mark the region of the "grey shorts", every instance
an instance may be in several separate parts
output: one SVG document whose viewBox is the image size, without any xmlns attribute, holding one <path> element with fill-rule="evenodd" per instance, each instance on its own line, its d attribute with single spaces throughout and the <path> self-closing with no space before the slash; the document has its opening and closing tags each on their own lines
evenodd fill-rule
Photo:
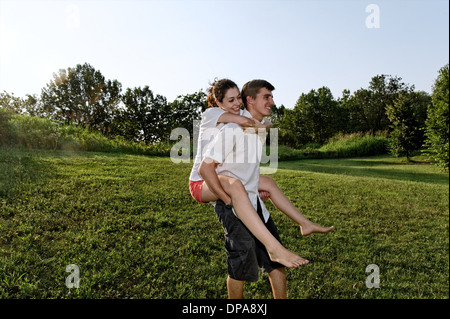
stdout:
<svg viewBox="0 0 450 319">
<path fill-rule="evenodd" d="M 215 207 L 215 211 L 223 227 L 225 234 L 225 247 L 227 258 L 228 274 L 232 279 L 251 282 L 257 281 L 259 276 L 259 267 L 264 273 L 268 273 L 275 269 L 285 267 L 281 264 L 271 261 L 267 252 L 263 244 L 257 239 L 253 235 L 240 220 L 235 215 L 231 209 L 226 208 L 223 201 L 217 200 Z M 277 229 L 271 217 L 265 225 L 275 238 L 281 242 Z M 258 214 L 264 222 L 259 201 L 258 202 Z"/>
</svg>

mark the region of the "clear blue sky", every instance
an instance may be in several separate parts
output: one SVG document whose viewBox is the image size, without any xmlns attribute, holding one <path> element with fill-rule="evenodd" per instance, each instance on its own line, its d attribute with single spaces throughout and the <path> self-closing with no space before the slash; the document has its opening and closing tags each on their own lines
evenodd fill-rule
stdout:
<svg viewBox="0 0 450 319">
<path fill-rule="evenodd" d="M 256 78 L 268 79 L 276 88 L 274 95 L 276 104 L 292 108 L 300 95 L 323 86 L 329 87 L 336 98 L 342 96 L 342 90 L 348 89 L 352 92 L 362 87 L 367 87 L 372 77 L 378 74 L 398 76 L 418 90 L 430 91 L 439 69 L 449 62 L 449 2 L 445 0 L 410 1 L 310 0 L 227 0 L 95 0 L 50 1 L 0 0 L 0 93 L 5 90 L 18 96 L 29 94 L 40 94 L 41 90 L 51 79 L 54 72 L 88 62 L 108 79 L 118 79 L 124 88 L 148 85 L 154 93 L 165 95 L 170 102 L 178 95 L 192 93 L 208 87 L 208 83 L 215 78 L 229 77 L 241 87 L 246 81 Z M 373 10 L 365 12 L 369 4 L 377 4 L 379 15 Z"/>
</svg>

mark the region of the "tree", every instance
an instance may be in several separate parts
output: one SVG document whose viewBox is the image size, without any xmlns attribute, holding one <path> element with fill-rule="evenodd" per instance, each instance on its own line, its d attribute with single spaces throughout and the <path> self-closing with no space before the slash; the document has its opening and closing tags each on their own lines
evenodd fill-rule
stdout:
<svg viewBox="0 0 450 319">
<path fill-rule="evenodd" d="M 27 113 L 31 116 L 42 117 L 44 117 L 44 114 L 42 112 L 42 107 L 39 98 L 35 95 L 26 94 L 26 99 L 23 100 L 23 107 Z"/>
<path fill-rule="evenodd" d="M 201 119 L 201 113 L 206 107 L 206 93 L 200 90 L 200 91 L 192 94 L 182 95 L 178 96 L 170 105 L 170 110 L 169 125 L 170 129 L 181 127 L 188 129 L 190 136 L 193 136 L 193 121 Z"/>
<path fill-rule="evenodd" d="M 41 111 L 40 113 L 41 107 L 40 102 L 37 96 L 35 95 L 26 94 L 26 98 L 15 97 L 13 93 L 11 94 L 5 91 L 2 93 L 0 93 L 0 107 L 8 110 L 12 112 L 20 114 L 27 113 L 32 116 L 42 116 Z"/>
<path fill-rule="evenodd" d="M 312 90 L 307 94 L 302 94 L 298 100 L 294 108 L 297 122 L 296 125 L 302 125 L 297 130 L 303 130 L 308 140 L 305 142 L 315 142 L 320 144 L 325 142 L 329 138 L 339 131 L 339 116 L 340 112 L 339 107 L 339 103 L 334 99 L 330 89 L 326 87 L 322 87 L 317 90 Z"/>
<path fill-rule="evenodd" d="M 166 98 L 158 94 L 155 96 L 148 86 L 141 88 L 140 86 L 133 89 L 128 88 L 122 98 L 125 107 L 119 116 L 121 125 L 120 129 L 121 133 L 125 138 L 136 141 L 143 141 L 146 143 L 151 143 L 160 142 L 169 135 L 170 131 L 169 122 L 170 124 L 169 107 Z"/>
<path fill-rule="evenodd" d="M 283 105 L 275 114 L 274 118 L 278 128 L 280 129 L 279 135 L 280 139 L 280 143 L 296 148 L 300 148 L 307 143 L 323 143 L 337 133 L 346 131 L 348 119 L 348 112 L 343 105 L 342 101 L 336 101 L 328 87 L 323 87 L 316 90 L 312 89 L 309 93 L 300 96 L 293 110 L 285 109 Z"/>
<path fill-rule="evenodd" d="M 432 104 L 429 105 L 427 112 L 428 117 L 426 123 L 426 143 L 428 154 L 436 163 L 439 166 L 448 171 L 449 163 L 449 64 L 448 64 L 439 70 L 439 74 L 433 86 L 432 93 Z"/>
<path fill-rule="evenodd" d="M 10 94 L 5 91 L 3 91 L 0 95 L 0 107 L 15 113 L 19 113 L 19 114 L 23 112 L 23 100 L 19 97 L 14 96 L 14 93 Z"/>
<path fill-rule="evenodd" d="M 100 71 L 96 70 L 90 65 L 86 63 L 83 65 L 78 65 L 74 68 L 62 69 L 56 74 L 54 72 L 54 79 L 48 83 L 46 87 L 42 89 L 41 98 L 43 113 L 48 117 L 69 124 L 74 124 L 79 125 L 100 131 L 105 134 L 109 133 L 115 110 L 120 101 L 121 89 L 121 84 L 116 80 L 106 80 Z"/>
<path fill-rule="evenodd" d="M 360 131 L 373 133 L 380 131 L 388 130 L 390 123 L 386 113 L 386 106 L 394 103 L 398 96 L 399 92 L 409 91 L 412 92 L 414 87 L 401 82 L 401 78 L 397 77 L 392 77 L 388 75 L 378 75 L 373 77 L 367 89 L 362 88 L 354 92 L 355 93 L 346 100 L 346 108 L 349 113 L 349 118 L 351 122 L 351 129 L 353 132 Z"/>
<path fill-rule="evenodd" d="M 345 103 L 345 107 L 348 111 L 349 116 L 348 129 L 349 132 L 357 132 L 376 131 L 372 126 L 370 122 L 370 111 L 372 107 L 372 94 L 368 89 L 361 88 L 353 93 L 353 95 L 347 97 Z"/>
<path fill-rule="evenodd" d="M 271 109 L 271 113 L 269 117 L 267 118 L 270 120 L 274 127 L 278 127 L 281 121 L 282 121 L 285 114 L 285 110 L 286 110 L 285 106 L 283 104 L 279 107 L 278 108 L 275 104 Z"/>
<path fill-rule="evenodd" d="M 389 137 L 390 143 L 390 148 L 392 153 L 398 156 L 405 155 L 409 162 L 412 152 L 421 148 L 424 140 L 424 130 L 427 106 L 431 103 L 431 99 L 427 93 L 423 92 L 412 92 L 406 91 L 404 92 L 400 92 L 397 98 L 393 103 L 386 106 L 386 112 L 387 116 L 390 121 L 390 126 L 392 130 Z"/>
<path fill-rule="evenodd" d="M 355 124 L 355 122 L 350 111 L 350 102 L 349 102 L 351 97 L 350 90 L 346 89 L 344 89 L 342 93 L 342 98 L 338 98 L 337 101 L 339 104 L 339 108 L 340 112 L 338 116 L 339 126 L 340 131 L 342 131 L 342 133 L 348 133 L 357 131 L 359 130 L 354 130 Z"/>
<path fill-rule="evenodd" d="M 299 148 L 305 144 L 309 142 L 309 137 L 305 133 L 303 120 L 300 114 L 300 110 L 297 108 L 292 109 L 285 109 L 284 114 L 282 119 L 278 125 L 279 131 L 279 140 L 280 144 L 286 145 L 295 148 Z"/>
</svg>

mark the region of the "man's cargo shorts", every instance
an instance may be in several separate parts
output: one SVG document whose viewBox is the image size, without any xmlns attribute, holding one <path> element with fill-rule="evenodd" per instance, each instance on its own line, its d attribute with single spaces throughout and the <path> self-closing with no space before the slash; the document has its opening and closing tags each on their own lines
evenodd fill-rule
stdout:
<svg viewBox="0 0 450 319">
<path fill-rule="evenodd" d="M 228 274 L 232 279 L 251 282 L 257 281 L 259 276 L 259 266 L 264 273 L 270 273 L 273 269 L 284 267 L 283 265 L 276 262 L 271 261 L 266 249 L 264 245 L 257 239 L 253 235 L 233 212 L 231 208 L 227 208 L 222 200 L 217 200 L 215 207 L 215 211 L 223 227 L 225 234 L 225 247 L 227 258 Z M 281 242 L 277 229 L 271 217 L 268 220 L 265 224 L 268 229 L 277 240 Z M 264 221 L 260 204 L 258 199 L 257 211 L 260 218 Z"/>
</svg>

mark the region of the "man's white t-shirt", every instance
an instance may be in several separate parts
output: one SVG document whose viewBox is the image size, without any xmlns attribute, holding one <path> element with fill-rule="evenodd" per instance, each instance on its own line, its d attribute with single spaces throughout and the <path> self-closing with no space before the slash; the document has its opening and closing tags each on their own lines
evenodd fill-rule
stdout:
<svg viewBox="0 0 450 319">
<path fill-rule="evenodd" d="M 204 158 L 208 158 L 219 163 L 216 169 L 217 175 L 223 175 L 232 177 L 240 180 L 248 193 L 249 198 L 256 211 L 257 209 L 257 201 L 259 198 L 259 194 L 258 190 L 260 173 L 259 172 L 262 150 L 265 140 L 265 136 L 261 137 L 257 134 L 243 130 L 240 126 L 234 123 L 229 123 L 222 126 L 219 133 L 209 145 L 204 154 Z M 260 200 L 263 216 L 266 223 L 270 215 L 263 202 Z"/>
</svg>

